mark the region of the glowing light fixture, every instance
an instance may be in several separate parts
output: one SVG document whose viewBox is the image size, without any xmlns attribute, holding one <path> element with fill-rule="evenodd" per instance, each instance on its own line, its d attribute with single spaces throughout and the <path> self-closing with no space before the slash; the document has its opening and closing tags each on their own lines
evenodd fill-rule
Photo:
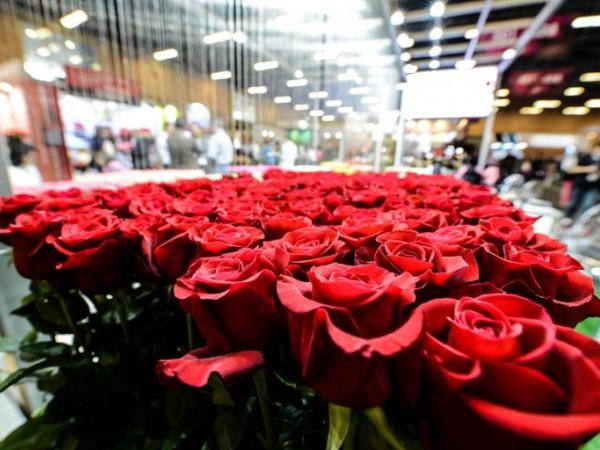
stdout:
<svg viewBox="0 0 600 450">
<path fill-rule="evenodd" d="M 178 52 L 176 49 L 172 48 L 168 48 L 163 50 L 157 51 L 153 53 L 153 58 L 158 61 L 162 61 L 171 59 L 179 57 L 178 56 Z"/>
<path fill-rule="evenodd" d="M 69 29 L 74 29 L 88 20 L 88 16 L 86 12 L 80 9 L 77 9 L 67 14 L 60 18 L 60 22 L 63 27 Z"/>
<path fill-rule="evenodd" d="M 252 86 L 247 89 L 248 94 L 253 95 L 258 95 L 267 93 L 268 90 L 266 86 Z"/>
<path fill-rule="evenodd" d="M 564 90 L 563 94 L 566 96 L 578 96 L 584 93 L 585 91 L 586 90 L 582 87 L 569 87 Z"/>
<path fill-rule="evenodd" d="M 210 74 L 210 78 L 213 80 L 223 80 L 232 78 L 232 72 L 228 70 L 223 71 L 215 72 L 214 72 Z"/>
</svg>

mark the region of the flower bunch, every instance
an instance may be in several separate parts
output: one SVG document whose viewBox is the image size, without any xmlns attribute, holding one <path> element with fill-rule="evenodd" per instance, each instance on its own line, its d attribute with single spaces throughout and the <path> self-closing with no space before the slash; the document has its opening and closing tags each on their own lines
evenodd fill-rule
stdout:
<svg viewBox="0 0 600 450">
<path fill-rule="evenodd" d="M 428 449 L 573 449 L 600 430 L 600 345 L 571 328 L 587 317 L 600 315 L 600 301 L 595 297 L 592 281 L 560 242 L 534 231 L 534 219 L 485 188 L 442 176 L 303 174 L 268 171 L 261 181 L 245 176 L 180 181 L 175 183 L 134 185 L 116 190 L 48 192 L 37 196 L 22 195 L 0 200 L 0 240 L 12 246 L 15 267 L 22 276 L 46 282 L 56 291 L 77 290 L 91 297 L 117 293 L 133 283 L 173 286 L 172 295 L 194 323 L 204 345 L 176 358 L 157 353 L 156 374 L 164 386 L 182 385 L 209 390 L 215 373 L 231 388 L 258 373 L 282 380 L 284 372 L 292 384 L 337 407 L 371 411 L 383 407 L 393 426 L 413 428 L 420 444 Z M 285 437 L 265 427 L 270 447 L 279 445 Z M 392 431 L 383 435 L 396 446 Z"/>
</svg>

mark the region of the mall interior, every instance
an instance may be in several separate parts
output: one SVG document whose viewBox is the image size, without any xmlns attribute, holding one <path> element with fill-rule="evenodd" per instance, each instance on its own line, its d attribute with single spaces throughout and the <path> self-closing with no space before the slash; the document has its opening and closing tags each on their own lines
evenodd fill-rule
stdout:
<svg viewBox="0 0 600 450">
<path fill-rule="evenodd" d="M 595 282 L 600 279 L 600 2 L 596 0 L 1 0 L 0 5 L 0 195 L 37 194 L 51 190 L 111 188 L 143 183 L 252 174 L 258 179 L 273 168 L 308 173 L 440 174 L 488 187 L 532 216 L 539 216 L 535 229 L 564 241 Z M 8 316 L 28 290 L 28 282 L 9 267 L 0 269 L 0 334 L 24 334 L 25 322 Z M 34 390 L 0 394 L 0 440 L 45 403 L 44 394 Z M 0 369 L 10 372 L 20 363 L 4 356 L 0 345 Z"/>
</svg>

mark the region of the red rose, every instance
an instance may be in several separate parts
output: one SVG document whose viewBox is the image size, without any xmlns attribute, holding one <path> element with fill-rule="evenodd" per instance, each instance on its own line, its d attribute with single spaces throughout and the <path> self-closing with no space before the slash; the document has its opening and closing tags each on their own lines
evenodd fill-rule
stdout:
<svg viewBox="0 0 600 450">
<path fill-rule="evenodd" d="M 520 244 L 525 244 L 534 237 L 534 233 L 533 229 L 529 223 L 517 222 L 507 217 L 496 217 L 480 221 L 480 226 L 484 234 L 483 239 L 489 242 L 502 244 L 508 242 L 519 245 Z"/>
<path fill-rule="evenodd" d="M 285 234 L 290 231 L 311 226 L 312 222 L 308 217 L 288 212 L 282 212 L 262 220 L 262 226 L 267 236 L 271 239 L 276 239 L 280 238 Z"/>
<path fill-rule="evenodd" d="M 291 212 L 309 217 L 314 224 L 323 225 L 329 224 L 333 222 L 333 216 L 321 200 L 316 198 L 307 199 L 293 200 L 289 202 L 288 207 Z"/>
<path fill-rule="evenodd" d="M 238 201 L 240 200 L 234 202 L 228 201 L 221 207 L 218 213 L 218 220 L 221 222 L 236 225 L 240 225 L 259 226 L 262 215 L 262 207 L 255 201 Z"/>
<path fill-rule="evenodd" d="M 156 188 L 153 192 L 142 196 L 135 196 L 130 200 L 129 209 L 130 213 L 135 216 L 143 214 L 160 215 L 170 214 L 173 210 L 173 203 L 175 199 L 165 192 L 164 190 Z"/>
<path fill-rule="evenodd" d="M 396 212 L 397 219 L 405 223 L 409 229 L 412 229 L 419 232 L 432 231 L 448 225 L 447 217 L 444 213 L 438 210 L 428 209 L 405 208 Z"/>
<path fill-rule="evenodd" d="M 512 219 L 518 222 L 532 223 L 537 219 L 529 216 L 520 209 L 513 206 L 493 205 L 487 205 L 485 206 L 480 206 L 468 209 L 461 212 L 460 215 L 470 223 L 476 224 L 478 221 L 495 217 L 499 217 Z"/>
<path fill-rule="evenodd" d="M 307 272 L 311 267 L 323 265 L 343 260 L 351 249 L 341 240 L 338 232 L 332 228 L 324 227 L 308 227 L 289 232 L 284 235 L 282 239 L 275 241 L 267 242 L 265 247 L 277 246 L 281 247 L 289 256 L 289 263 L 288 268 L 296 277 L 305 278 Z"/>
<path fill-rule="evenodd" d="M 440 246 L 460 246 L 465 248 L 474 249 L 478 248 L 482 243 L 482 238 L 483 232 L 477 227 L 469 225 L 453 225 L 451 226 L 443 227 L 431 232 L 422 234 L 425 236 L 437 245 Z"/>
<path fill-rule="evenodd" d="M 68 216 L 64 221 L 59 232 L 47 236 L 46 241 L 53 249 L 60 261 L 56 266 L 56 278 L 50 281 L 56 286 L 69 288 L 76 287 L 87 293 L 98 293 L 113 292 L 124 284 L 129 275 L 129 255 L 119 230 L 120 219 L 105 210 L 89 210 Z"/>
<path fill-rule="evenodd" d="M 200 331 L 205 337 L 211 349 L 223 352 L 251 349 L 261 349 L 269 342 L 276 332 L 278 318 L 274 292 L 277 275 L 287 263 L 285 256 L 279 249 L 262 250 L 254 249 L 243 249 L 236 252 L 214 257 L 203 257 L 196 260 L 185 275 L 178 279 L 174 289 L 175 297 L 179 299 L 183 309 L 194 317 Z"/>
<path fill-rule="evenodd" d="M 509 244 L 499 247 L 486 243 L 481 253 L 481 261 L 482 279 L 490 282 L 502 290 L 523 295 L 544 305 L 552 316 L 555 322 L 564 325 L 573 326 L 590 315 L 600 315 L 600 301 L 595 297 L 592 279 L 580 271 L 582 267 L 576 260 L 566 254 L 555 252 L 541 252 Z"/>
<path fill-rule="evenodd" d="M 6 228 L 9 224 L 13 223 L 16 217 L 20 214 L 31 211 L 40 201 L 37 197 L 26 194 L 20 194 L 9 197 L 0 197 L 0 228 Z"/>
<path fill-rule="evenodd" d="M 380 234 L 397 229 L 401 229 L 407 227 L 402 223 L 398 223 L 390 213 L 385 213 L 378 210 L 368 209 L 362 210 L 347 218 L 337 227 L 343 239 L 355 250 L 357 250 L 371 243 Z"/>
<path fill-rule="evenodd" d="M 286 276 L 277 284 L 277 293 L 286 313 L 292 354 L 300 363 L 303 376 L 322 399 L 341 405 L 360 408 L 367 408 L 380 405 L 389 398 L 394 390 L 402 393 L 402 400 L 409 404 L 417 390 L 415 384 L 418 380 L 418 348 L 421 331 L 421 316 L 413 315 L 407 322 L 404 317 L 406 306 L 414 302 L 414 280 L 408 273 L 398 276 L 374 265 L 349 266 L 336 263 L 330 265 L 315 267 L 309 272 L 309 282 L 302 282 Z"/>
<path fill-rule="evenodd" d="M 226 354 L 214 355 L 207 347 L 194 350 L 180 358 L 174 359 L 160 360 L 157 365 L 156 370 L 159 379 L 163 384 L 170 385 L 176 381 L 186 385 L 198 388 L 204 387 L 208 384 L 211 374 L 218 373 L 225 381 L 229 381 L 244 377 L 264 366 L 264 359 L 261 353 L 257 351 L 243 351 Z"/>
<path fill-rule="evenodd" d="M 426 372 L 424 395 L 421 403 L 423 440 L 427 450 L 573 449 L 600 430 L 600 344 L 569 329 L 554 325 L 544 308 L 524 298 L 506 294 L 492 294 L 474 298 L 464 298 L 460 300 L 442 299 L 427 302 L 418 309 L 424 314 L 426 334 L 425 347 Z"/>
<path fill-rule="evenodd" d="M 388 233 L 379 236 L 378 241 L 382 243 L 375 254 L 375 262 L 380 266 L 397 273 L 407 272 L 419 278 L 421 282 L 443 287 L 453 287 L 478 280 L 479 272 L 476 260 L 471 251 L 457 246 L 447 246 L 442 249 L 435 245 L 430 239 L 411 230 Z"/>
</svg>

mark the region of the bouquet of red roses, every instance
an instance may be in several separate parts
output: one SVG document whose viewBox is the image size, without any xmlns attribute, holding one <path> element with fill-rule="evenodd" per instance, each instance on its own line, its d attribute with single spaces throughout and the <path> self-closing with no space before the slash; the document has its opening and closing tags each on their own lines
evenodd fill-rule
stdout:
<svg viewBox="0 0 600 450">
<path fill-rule="evenodd" d="M 19 347 L 22 357 L 36 363 L 12 374 L 1 385 L 1 389 L 34 374 L 54 397 L 39 421 L 46 440 L 60 446 L 70 439 L 82 448 L 114 448 L 126 442 L 133 448 L 277 448 L 574 449 L 600 431 L 600 344 L 572 329 L 581 321 L 600 312 L 592 281 L 559 241 L 533 231 L 533 218 L 483 187 L 442 176 L 303 174 L 268 171 L 262 180 L 244 176 L 137 185 L 114 190 L 48 192 L 38 196 L 20 195 L 0 200 L 0 240 L 11 246 L 17 272 L 32 280 L 32 290 L 16 313 L 29 319 L 38 335 L 25 337 Z M 61 332 L 73 335 L 71 346 L 56 339 Z"/>
</svg>

